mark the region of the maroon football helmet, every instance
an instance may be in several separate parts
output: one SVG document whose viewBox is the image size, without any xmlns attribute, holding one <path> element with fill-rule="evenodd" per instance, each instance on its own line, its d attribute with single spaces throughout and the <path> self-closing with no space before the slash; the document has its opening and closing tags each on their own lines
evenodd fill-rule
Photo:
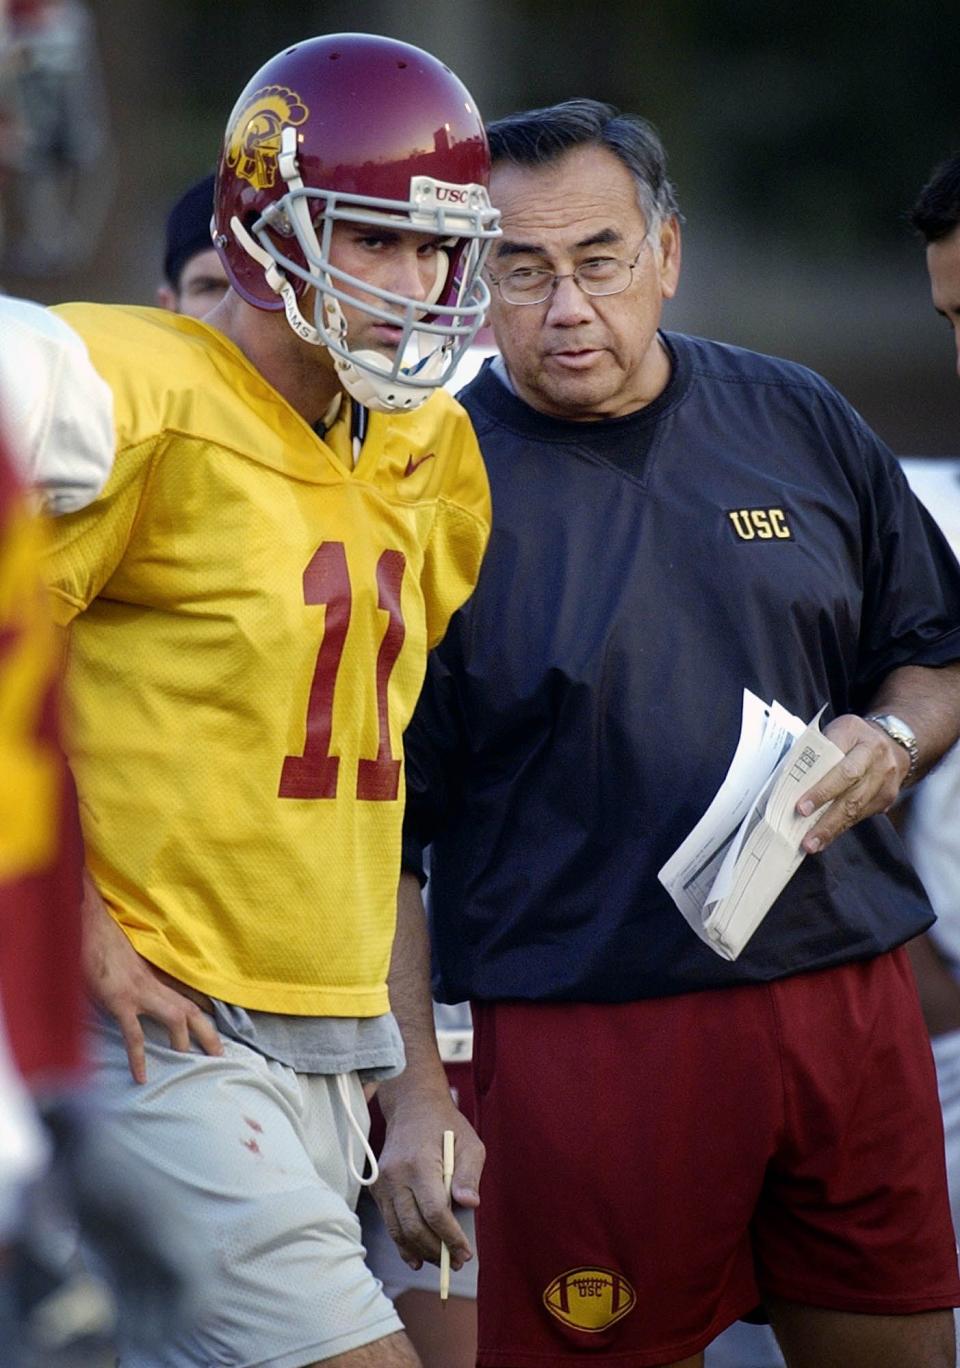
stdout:
<svg viewBox="0 0 960 1368">
<path fill-rule="evenodd" d="M 214 241 L 233 287 L 252 306 L 286 311 L 288 322 L 301 337 L 329 348 L 342 384 L 359 402 L 380 409 L 411 409 L 447 380 L 482 323 L 490 295 L 480 273 L 491 240 L 500 233 L 487 193 L 490 162 L 486 133 L 471 97 L 457 77 L 440 61 L 416 47 L 376 35 L 340 34 L 306 40 L 276 55 L 250 80 L 229 117 L 214 195 Z M 330 261 L 331 236 L 338 221 L 434 234 L 441 240 L 436 284 L 427 302 L 391 293 L 338 270 Z M 403 328 L 403 340 L 392 359 L 375 351 L 351 351 L 341 301 Z M 313 322 L 304 318 L 300 305 L 307 286 L 315 287 Z M 359 289 L 376 304 L 357 300 Z"/>
</svg>

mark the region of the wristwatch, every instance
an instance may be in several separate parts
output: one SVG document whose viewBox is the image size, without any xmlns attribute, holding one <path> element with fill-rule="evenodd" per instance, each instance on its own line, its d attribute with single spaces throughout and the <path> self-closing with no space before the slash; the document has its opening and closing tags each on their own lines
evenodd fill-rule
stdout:
<svg viewBox="0 0 960 1368">
<path fill-rule="evenodd" d="M 896 743 L 906 750 L 910 758 L 910 765 L 904 780 L 904 785 L 913 779 L 919 766 L 919 749 L 915 735 L 907 723 L 895 715 L 888 713 L 884 714 L 870 714 L 865 716 L 864 720 L 872 723 L 880 728 Z"/>
</svg>

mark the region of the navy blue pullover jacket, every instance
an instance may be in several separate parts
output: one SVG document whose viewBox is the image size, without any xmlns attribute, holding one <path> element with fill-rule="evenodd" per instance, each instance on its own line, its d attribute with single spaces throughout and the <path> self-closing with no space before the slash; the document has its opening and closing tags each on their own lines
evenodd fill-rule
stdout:
<svg viewBox="0 0 960 1368">
<path fill-rule="evenodd" d="M 462 395 L 487 461 L 493 496 L 493 534 L 477 588 L 430 659 L 424 691 L 406 738 L 408 800 L 404 862 L 414 870 L 429 842 L 437 998 L 621 1001 L 777 977 L 875 955 L 926 929 L 933 913 L 887 818 L 870 818 L 803 863 L 738 961 L 728 964 L 698 940 L 657 880 L 657 871 L 703 813 L 722 779 L 738 738 L 744 686 L 808 720 L 827 701 L 827 717 L 865 709 L 879 681 L 902 664 L 936 666 L 960 658 L 960 569 L 935 525 L 910 492 L 894 458 L 845 401 L 820 377 L 794 364 L 704 340 L 665 334 L 673 363 L 672 381 L 654 404 L 621 419 L 577 424 L 538 413 L 509 391 L 488 365 Z"/>
</svg>

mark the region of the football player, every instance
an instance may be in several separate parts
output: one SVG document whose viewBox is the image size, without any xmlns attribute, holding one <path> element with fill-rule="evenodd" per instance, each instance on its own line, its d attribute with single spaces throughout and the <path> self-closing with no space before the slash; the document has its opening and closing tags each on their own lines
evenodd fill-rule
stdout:
<svg viewBox="0 0 960 1368">
<path fill-rule="evenodd" d="M 81 1074 L 81 989 L 77 972 L 80 892 L 79 847 L 73 796 L 58 747 L 55 642 L 39 574 L 44 529 L 33 513 L 38 504 L 50 515 L 75 510 L 87 505 L 104 485 L 113 461 L 112 394 L 93 368 L 81 337 L 46 308 L 30 301 L 0 295 L 0 596 L 0 1029 L 4 1021 L 17 1073 L 46 1095 L 77 1084 Z M 12 1101 L 1 1109 L 8 1123 L 0 1129 L 0 1209 L 13 1201 L 4 1197 L 3 1155 L 24 1164 L 41 1151 L 29 1142 L 30 1123 Z M 16 1085 L 12 1073 L 7 1079 L 12 1099 Z M 23 1117 L 22 1130 L 12 1123 L 17 1114 Z M 7 1058 L 0 1045 L 0 1067 Z"/>
<path fill-rule="evenodd" d="M 118 1314 L 139 1342 L 159 1343 L 191 1314 L 174 1235 L 168 1241 L 145 1193 L 142 1172 L 119 1181 L 117 1162 L 106 1156 L 96 1125 L 96 1102 L 87 1086 L 80 959 L 81 849 L 75 795 L 59 746 L 56 639 L 39 571 L 45 530 L 36 508 L 52 516 L 78 510 L 95 498 L 108 476 L 114 456 L 113 396 L 92 365 L 83 341 L 65 322 L 37 303 L 3 296 L 0 300 L 0 429 L 5 440 L 0 443 L 0 1245 L 13 1244 L 0 1265 L 0 1343 L 10 1364 L 37 1347 L 33 1336 L 65 1346 L 78 1332 L 90 1337 Z M 122 1250 L 122 1298 L 114 1310 L 72 1257 L 71 1230 L 78 1220 L 98 1246 Z"/>
<path fill-rule="evenodd" d="M 79 861 L 68 831 L 69 807 L 65 775 L 55 733 L 55 642 L 39 580 L 40 533 L 4 444 L 0 441 L 0 1340 L 14 1356 L 19 1333 L 6 1245 L 21 1233 L 25 1191 L 49 1159 L 49 1143 L 28 1092 L 28 1085 L 46 1091 L 77 1086 L 82 1062 L 80 985 L 77 970 L 79 934 Z"/>
<path fill-rule="evenodd" d="M 160 1180 L 167 1204 L 204 1260 L 207 1313 L 155 1362 L 169 1366 L 232 1362 L 391 1368 L 417 1362 L 395 1312 L 364 1263 L 354 1206 L 365 1172 L 366 1090 L 403 1067 L 403 1048 L 391 1005 L 413 1034 L 432 1027 L 429 999 L 416 1000 L 424 930 L 413 918 L 394 933 L 404 784 L 400 741 L 421 684 L 427 653 L 476 582 L 490 522 L 486 475 L 468 419 L 441 387 L 481 323 L 489 297 L 480 272 L 498 223 L 487 196 L 487 139 L 473 100 L 452 71 L 427 53 L 391 39 L 352 34 L 317 37 L 281 51 L 250 79 L 228 120 L 214 193 L 214 243 L 231 286 L 205 322 L 160 310 L 75 304 L 64 310 L 116 395 L 117 459 L 101 499 L 57 525 L 48 571 L 58 617 L 69 633 L 65 686 L 71 710 L 70 752 L 81 800 L 86 848 L 85 967 L 99 1012 L 94 1048 L 107 1100 L 106 1133 Z M 434 1214 L 457 1268 L 471 1251 L 448 1207 Z M 448 1097 L 443 1123 L 463 1135 L 465 1124 Z"/>
</svg>

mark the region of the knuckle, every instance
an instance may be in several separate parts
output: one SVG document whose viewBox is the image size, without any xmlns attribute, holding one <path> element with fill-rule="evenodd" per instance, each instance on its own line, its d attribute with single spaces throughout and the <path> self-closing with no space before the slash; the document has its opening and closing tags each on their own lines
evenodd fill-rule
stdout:
<svg viewBox="0 0 960 1368">
<path fill-rule="evenodd" d="M 405 1171 L 399 1161 L 395 1158 L 386 1158 L 381 1154 L 379 1165 L 380 1176 L 375 1189 L 380 1191 L 385 1200 L 395 1197 L 407 1184 Z"/>
<path fill-rule="evenodd" d="M 416 1229 L 420 1223 L 419 1208 L 410 1191 L 404 1190 L 396 1194 L 393 1205 L 395 1218 L 404 1230 Z"/>
<path fill-rule="evenodd" d="M 421 1200 L 420 1207 L 424 1219 L 431 1226 L 444 1222 L 448 1209 L 445 1202 L 441 1202 L 432 1196 L 424 1196 Z"/>
<path fill-rule="evenodd" d="M 402 1231 L 399 1223 L 392 1212 L 389 1213 L 381 1211 L 385 1228 L 392 1239 L 399 1244 L 401 1240 Z"/>
</svg>

